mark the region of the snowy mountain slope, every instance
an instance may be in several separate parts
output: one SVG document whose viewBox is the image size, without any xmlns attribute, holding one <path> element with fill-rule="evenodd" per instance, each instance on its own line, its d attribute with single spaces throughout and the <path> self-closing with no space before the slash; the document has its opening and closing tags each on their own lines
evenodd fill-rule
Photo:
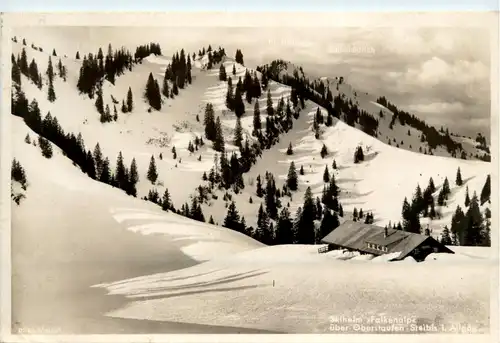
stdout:
<svg viewBox="0 0 500 343">
<path fill-rule="evenodd" d="M 438 145 L 436 149 L 431 149 L 427 141 L 421 141 L 422 131 L 398 120 L 392 121 L 394 112 L 377 102 L 380 95 L 367 93 L 358 91 L 351 85 L 342 76 L 333 78 L 323 77 L 316 79 L 305 72 L 301 67 L 296 65 L 289 61 L 279 60 L 275 60 L 269 64 L 259 67 L 259 69 L 265 67 L 272 68 L 280 78 L 297 76 L 301 79 L 316 83 L 322 82 L 326 89 L 331 91 L 333 98 L 339 96 L 347 102 L 357 106 L 360 111 L 365 111 L 379 121 L 377 136 L 382 142 L 393 145 L 406 150 L 441 156 L 451 156 L 451 154 L 443 145 Z M 456 157 L 460 158 L 463 150 L 466 159 L 476 159 L 485 155 L 485 149 L 480 148 L 478 142 L 471 137 L 467 137 L 454 133 L 450 133 L 451 139 L 456 142 L 462 144 L 462 150 L 459 150 Z M 354 127 L 362 129 L 362 125 L 355 123 Z M 490 157 L 489 147 L 487 147 L 487 156 Z M 446 131 L 442 128 L 435 128 L 440 130 Z M 316 92 L 316 94 L 321 96 L 321 94 Z"/>
<path fill-rule="evenodd" d="M 281 135 L 278 144 L 263 152 L 261 157 L 245 176 L 245 189 L 239 194 L 233 194 L 239 212 L 247 220 L 247 225 L 255 227 L 260 203 L 255 195 L 255 178 L 268 171 L 283 182 L 287 174 L 289 164 L 293 159 L 299 169 L 303 164 L 306 175 L 300 177 L 299 191 L 293 194 L 293 201 L 284 196 L 281 203 L 285 206 L 290 202 L 291 213 L 303 203 L 303 192 L 310 185 L 315 196 L 320 196 L 323 188 L 322 173 L 328 164 L 331 173 L 334 158 L 340 168 L 335 172 L 341 192 L 339 199 L 347 213 L 355 208 L 373 212 L 377 224 L 395 223 L 401 219 L 401 206 L 405 196 L 410 200 L 418 183 L 423 190 L 432 176 L 438 188 L 435 198 L 445 176 L 452 186 L 459 166 L 466 181 L 463 186 L 452 189 L 452 194 L 446 205 L 440 210 L 442 217 L 429 223 L 437 235 L 444 225 L 450 225 L 451 216 L 457 205 L 463 206 L 465 187 L 469 188 L 470 196 L 474 192 L 480 193 L 491 165 L 486 162 L 439 157 L 440 152 L 447 156 L 447 151 L 439 148 L 434 151 L 434 156 L 420 154 L 397 148 L 396 143 L 405 140 L 401 146 L 412 146 L 413 151 L 421 147 L 418 130 L 396 124 L 389 130 L 391 111 L 376 103 L 373 96 L 355 93 L 351 86 L 341 83 L 338 92 L 352 96 L 364 110 L 376 115 L 381 109 L 385 117 L 380 119 L 378 140 L 336 119 L 332 127 L 322 127 L 323 133 L 320 140 L 316 140 L 311 129 L 313 116 L 318 106 L 309 101 L 290 131 Z M 41 91 L 24 78 L 23 87 L 29 99 L 37 98 L 43 113 L 50 111 L 68 132 L 81 132 L 89 150 L 99 142 L 104 155 L 110 158 L 112 168 L 118 152 L 122 151 L 126 166 L 136 157 L 140 176 L 138 191 L 140 198 L 154 187 L 161 195 L 167 187 L 177 208 L 187 201 L 201 183 L 201 176 L 213 166 L 216 153 L 209 142 L 192 154 L 187 149 L 189 141 L 204 136 L 203 120 L 205 104 L 209 102 L 215 106 L 215 116 L 221 116 L 227 151 L 238 151 L 232 142 L 236 118 L 225 106 L 226 82 L 218 80 L 218 65 L 206 71 L 207 55 L 193 62 L 193 83 L 181 91 L 175 99 L 166 99 L 162 110 L 150 112 L 142 97 L 147 76 L 151 72 L 160 83 L 169 60 L 162 56 L 151 56 L 117 79 L 114 86 L 106 81 L 103 88 L 105 104 L 113 105 L 111 95 L 121 103 L 131 86 L 135 107 L 132 113 L 119 113 L 117 122 L 101 124 L 92 99 L 77 93 L 76 89 L 79 61 L 62 58 L 71 75 L 65 84 L 57 78 L 55 86 L 58 99 L 53 103 L 47 102 L 45 90 Z M 206 219 L 212 215 L 216 222 L 222 224 L 229 204 L 222 200 L 223 192 L 215 192 L 220 197 L 202 205 Z M 224 63 L 228 77 L 232 78 L 234 86 L 247 69 L 227 57 Z M 280 97 L 288 98 L 291 88 L 271 80 L 269 84 L 275 109 Z M 246 112 L 241 120 L 245 136 L 251 141 L 253 101 L 249 104 L 245 102 Z M 150 159 L 154 154 L 160 180 L 154 186 L 145 178 Z M 360 164 L 353 164 L 354 149 L 359 145 L 366 149 L 367 161 Z M 42 67 L 47 64 L 48 54 L 28 49 L 29 60 L 34 57 Z M 262 121 L 265 122 L 266 93 L 259 98 Z M 318 155 L 324 142 L 330 153 L 324 160 Z M 288 157 L 285 152 L 290 142 L 296 153 Z M 174 160 L 170 151 L 175 146 L 178 158 Z M 395 141 L 390 146 L 383 140 L 384 136 Z M 22 46 L 18 43 L 13 45 L 18 53 Z M 236 68 L 236 75 L 232 75 L 233 64 Z M 251 196 L 254 204 L 248 203 Z M 158 159 L 161 152 L 163 159 Z M 335 96 L 336 89 L 332 87 Z"/>
</svg>

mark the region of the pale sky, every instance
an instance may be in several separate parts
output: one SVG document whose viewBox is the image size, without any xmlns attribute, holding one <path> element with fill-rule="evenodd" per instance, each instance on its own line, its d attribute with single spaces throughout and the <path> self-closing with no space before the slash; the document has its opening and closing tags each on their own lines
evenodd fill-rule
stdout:
<svg viewBox="0 0 500 343">
<path fill-rule="evenodd" d="M 318 76 L 342 76 L 357 89 L 378 96 L 385 96 L 400 108 L 415 114 L 432 124 L 448 126 L 452 131 L 474 136 L 478 131 L 490 137 L 490 38 L 487 30 L 468 28 L 346 28 L 342 27 L 280 28 L 250 27 L 246 28 L 208 27 L 167 28 L 87 27 L 42 28 L 14 29 L 13 35 L 28 38 L 28 45 L 32 41 L 46 49 L 56 48 L 59 52 L 74 56 L 77 49 L 82 53 L 95 50 L 100 46 L 105 50 L 109 42 L 117 48 L 123 45 L 131 48 L 147 42 L 159 42 L 166 56 L 182 48 L 191 53 L 204 46 L 223 46 L 229 55 L 233 55 L 237 48 L 242 50 L 246 64 L 250 67 L 269 62 L 276 58 L 281 58 L 303 66 L 306 73 Z"/>
</svg>

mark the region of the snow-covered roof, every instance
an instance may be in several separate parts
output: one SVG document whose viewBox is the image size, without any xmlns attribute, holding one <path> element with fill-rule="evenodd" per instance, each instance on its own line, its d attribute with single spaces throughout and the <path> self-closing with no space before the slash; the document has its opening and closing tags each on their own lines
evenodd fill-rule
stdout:
<svg viewBox="0 0 500 343">
<path fill-rule="evenodd" d="M 432 240 L 434 244 L 441 244 L 429 236 L 399 230 L 387 229 L 375 225 L 347 220 L 323 238 L 321 242 L 329 244 L 333 244 L 347 248 L 363 252 L 377 255 L 388 254 L 396 252 L 401 252 L 396 259 L 401 259 L 405 257 L 412 251 L 425 241 Z M 388 249 L 375 249 L 370 247 L 374 244 Z M 443 246 L 443 250 L 447 252 L 453 253 L 452 251 Z"/>
</svg>

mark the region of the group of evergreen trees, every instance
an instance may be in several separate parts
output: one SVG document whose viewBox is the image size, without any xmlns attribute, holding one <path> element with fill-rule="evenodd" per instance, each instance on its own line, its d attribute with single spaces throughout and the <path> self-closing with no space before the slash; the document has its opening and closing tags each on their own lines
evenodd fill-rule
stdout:
<svg viewBox="0 0 500 343">
<path fill-rule="evenodd" d="M 378 120 L 374 117 L 357 106 L 357 104 L 353 104 L 351 100 L 347 101 L 343 95 L 333 96 L 328 86 L 326 86 L 323 80 L 310 81 L 304 77 L 302 68 L 294 70 L 293 76 L 286 73 L 281 72 L 287 69 L 287 63 L 282 60 L 274 60 L 270 64 L 258 67 L 257 70 L 261 72 L 266 79 L 270 79 L 287 85 L 292 87 L 292 100 L 295 106 L 299 100 L 303 108 L 304 106 L 304 101 L 307 100 L 313 101 L 326 110 L 328 115 L 324 121 L 325 126 L 331 126 L 333 123 L 333 117 L 339 118 L 343 114 L 345 122 L 354 127 L 355 122 L 359 124 L 364 132 L 376 137 L 378 126 Z M 317 122 L 318 126 L 312 127 L 316 130 L 315 135 L 319 137 L 319 133 L 316 131 L 321 123 Z M 299 77 L 299 69 L 303 74 Z"/>
<path fill-rule="evenodd" d="M 162 55 L 160 44 L 151 42 L 153 43 L 151 43 L 147 44 L 136 47 L 136 50 L 134 54 L 134 61 L 139 64 L 142 60 L 142 59 L 152 54 L 157 55 Z"/>
<path fill-rule="evenodd" d="M 11 58 L 11 77 L 13 82 L 19 86 L 21 86 L 21 75 L 23 74 L 28 78 L 41 90 L 43 86 L 43 78 L 36 62 L 33 58 L 31 62 L 28 66 L 26 50 L 23 47 L 21 54 L 16 57 L 12 53 Z M 51 57 L 49 55 L 49 59 L 46 74 L 48 78 L 48 84 L 47 97 L 50 102 L 54 102 L 56 100 L 56 96 L 53 82 L 56 75 L 56 73 L 53 66 Z M 62 63 L 60 58 L 57 66 L 58 76 L 66 82 L 66 68 Z"/>
<path fill-rule="evenodd" d="M 131 53 L 123 47 L 121 49 L 113 51 L 111 44 L 109 44 L 107 54 L 105 58 L 101 47 L 96 55 L 89 53 L 88 55 L 84 55 L 77 85 L 77 87 L 80 93 L 87 94 L 92 100 L 99 87 L 102 87 L 102 82 L 104 78 L 113 84 L 115 83 L 115 79 L 127 70 L 131 71 L 133 66 L 133 59 Z M 76 59 L 80 58 L 79 51 L 77 53 Z"/>
<path fill-rule="evenodd" d="M 221 62 L 224 56 L 226 56 L 225 50 L 219 46 L 218 50 L 212 50 L 211 46 L 210 45 L 206 51 L 208 60 L 206 67 L 207 71 L 212 69 L 214 64 L 217 64 Z M 205 53 L 205 48 L 203 48 L 203 51 L 200 51 L 200 57 L 204 55 Z"/>
<path fill-rule="evenodd" d="M 441 216 L 435 208 L 435 204 L 433 194 L 436 190 L 433 179 L 429 178 L 429 183 L 424 192 L 421 189 L 419 184 L 417 186 L 410 205 L 406 197 L 404 200 L 402 210 L 403 224 L 400 226 L 403 230 L 415 233 L 421 233 L 420 216 L 427 217 L 433 219 Z M 450 192 L 449 187 L 448 179 L 445 179 L 440 193 L 446 194 L 446 198 Z"/>
<path fill-rule="evenodd" d="M 451 227 L 451 237 L 448 228 L 443 231 L 441 243 L 448 244 L 468 246 L 491 246 L 490 227 L 489 217 L 491 217 L 491 213 L 487 210 L 486 214 L 487 218 L 483 218 L 480 208 L 479 199 L 474 191 L 466 212 L 464 213 L 460 205 L 458 205 L 452 218 Z"/>
<path fill-rule="evenodd" d="M 136 195 L 135 185 L 136 181 L 137 170 L 134 160 L 129 173 L 123 165 L 123 159 L 120 152 L 117 161 L 117 168 L 114 176 L 110 173 L 109 160 L 103 158 L 98 145 L 96 147 L 93 152 L 87 151 L 81 134 L 75 135 L 71 133 L 66 134 L 60 125 L 56 117 L 54 117 L 48 112 L 46 116 L 42 119 L 38 103 L 35 98 L 30 104 L 29 103 L 20 87 L 16 87 L 12 99 L 12 114 L 23 118 L 25 122 L 33 131 L 39 135 L 39 140 L 38 144 L 42 150 L 42 154 L 49 159 L 52 155 L 52 143 L 59 147 L 67 157 L 71 160 L 85 173 L 91 178 L 125 190 L 127 194 Z"/>
<path fill-rule="evenodd" d="M 18 206 L 22 199 L 26 197 L 22 192 L 18 193 L 14 193 L 13 183 L 14 181 L 18 182 L 21 186 L 22 190 L 26 191 L 28 186 L 26 174 L 24 169 L 21 165 L 19 161 L 14 158 L 12 161 L 11 170 L 11 181 L 12 179 L 11 188 L 11 198 Z"/>
<path fill-rule="evenodd" d="M 451 230 L 446 227 L 442 235 L 442 240 L 443 244 L 463 245 L 472 246 L 491 246 L 490 227 L 491 212 L 487 207 L 484 218 L 479 207 L 489 201 L 491 189 L 490 178 L 489 174 L 482 189 L 479 199 L 475 191 L 470 199 L 468 188 L 466 189 L 465 208 L 467 209 L 465 213 L 459 204 L 452 218 L 451 226 Z M 460 181 L 461 175 L 457 172 L 457 181 Z"/>
<path fill-rule="evenodd" d="M 384 97 L 379 97 L 377 100 L 378 103 L 386 107 L 393 112 L 393 115 L 391 123 L 391 128 L 397 119 L 402 126 L 407 125 L 416 129 L 422 132 L 422 142 L 427 142 L 431 150 L 433 150 L 440 145 L 445 147 L 450 154 L 456 154 L 457 151 L 463 151 L 462 145 L 451 138 L 448 130 L 439 131 L 434 127 L 429 125 L 424 121 L 409 113 L 398 109 L 395 105 L 391 103 Z"/>
<path fill-rule="evenodd" d="M 227 76 L 224 64 L 220 64 L 219 79 L 223 81 L 227 81 L 226 106 L 229 110 L 234 112 L 237 117 L 241 117 L 245 112 L 245 105 L 243 99 L 244 95 L 246 101 L 251 104 L 253 97 L 257 99 L 261 96 L 262 92 L 261 84 L 259 80 L 256 72 L 251 73 L 247 68 L 245 74 L 243 81 L 240 76 L 234 88 L 232 77 L 227 77 Z"/>
<path fill-rule="evenodd" d="M 11 179 L 14 181 L 19 182 L 23 190 L 26 190 L 28 185 L 26 173 L 24 169 L 21 165 L 19 161 L 14 158 L 12 161 L 11 170 Z"/>
</svg>

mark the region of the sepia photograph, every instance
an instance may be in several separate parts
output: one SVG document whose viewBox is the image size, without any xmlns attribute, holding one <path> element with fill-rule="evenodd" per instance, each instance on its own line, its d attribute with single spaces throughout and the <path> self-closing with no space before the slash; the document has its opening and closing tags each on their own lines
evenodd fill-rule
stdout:
<svg viewBox="0 0 500 343">
<path fill-rule="evenodd" d="M 497 141 L 496 82 L 498 42 L 492 28 L 497 19 L 487 15 L 468 26 L 466 15 L 449 21 L 446 13 L 428 23 L 412 24 L 402 14 L 395 25 L 380 15 L 376 25 L 365 25 L 359 20 L 339 25 L 276 25 L 218 22 L 207 14 L 207 21 L 162 25 L 161 19 L 141 15 L 130 25 L 117 14 L 108 25 L 101 15 L 96 24 L 78 20 L 66 25 L 46 19 L 22 26 L 11 20 L 9 30 L 3 30 L 4 98 L 11 103 L 2 105 L 2 124 L 8 123 L 8 147 L 2 146 L 2 169 L 10 168 L 10 232 L 8 240 L 10 280 L 1 281 L 9 284 L 11 337 L 74 335 L 262 334 L 389 335 L 490 335 L 496 328 L 491 316 L 498 263 Z"/>
</svg>

